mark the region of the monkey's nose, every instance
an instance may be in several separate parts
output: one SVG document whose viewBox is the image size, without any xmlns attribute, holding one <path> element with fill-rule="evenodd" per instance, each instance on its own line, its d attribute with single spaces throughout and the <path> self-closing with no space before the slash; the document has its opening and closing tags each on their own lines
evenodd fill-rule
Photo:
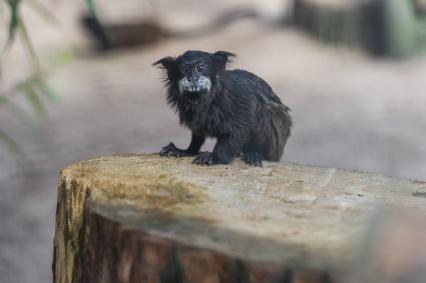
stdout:
<svg viewBox="0 0 426 283">
<path fill-rule="evenodd" d="M 195 85 L 197 83 L 198 79 L 198 77 L 196 76 L 191 76 L 190 79 L 191 84 Z"/>
</svg>

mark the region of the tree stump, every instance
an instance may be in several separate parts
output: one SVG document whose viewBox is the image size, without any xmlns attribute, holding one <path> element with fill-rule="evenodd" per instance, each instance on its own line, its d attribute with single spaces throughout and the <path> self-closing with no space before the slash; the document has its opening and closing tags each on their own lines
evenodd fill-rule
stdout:
<svg viewBox="0 0 426 283">
<path fill-rule="evenodd" d="M 361 4 L 359 1 L 337 0 L 294 0 L 292 16 L 293 23 L 297 26 L 312 34 L 315 37 L 326 42 L 351 46 L 362 46 L 360 35 L 360 20 Z"/>
<path fill-rule="evenodd" d="M 418 54 L 425 49 L 426 35 L 424 31 L 426 24 L 423 18 L 417 15 L 421 12 L 424 0 L 360 0 L 356 1 L 350 0 L 294 0 L 292 19 L 294 25 L 301 28 L 320 40 L 334 44 L 362 48 L 375 55 L 397 57 L 406 57 Z"/>
<path fill-rule="evenodd" d="M 308 283 L 333 282 L 350 267 L 356 246 L 367 225 L 367 220 L 378 205 L 383 203 L 426 209 L 426 183 L 337 169 L 265 162 L 263 168 L 250 167 L 237 160 L 232 164 L 208 167 L 191 165 L 192 158 L 161 158 L 156 154 L 146 155 L 120 155 L 103 157 L 81 162 L 61 171 L 59 185 L 54 246 L 53 272 L 55 283 L 158 282 L 301 282 Z"/>
</svg>

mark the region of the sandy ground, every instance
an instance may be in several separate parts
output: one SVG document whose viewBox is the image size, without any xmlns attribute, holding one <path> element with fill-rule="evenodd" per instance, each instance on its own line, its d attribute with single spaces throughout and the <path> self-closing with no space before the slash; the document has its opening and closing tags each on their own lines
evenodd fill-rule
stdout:
<svg viewBox="0 0 426 283">
<path fill-rule="evenodd" d="M 58 65 L 50 64 L 50 82 L 59 95 L 57 101 L 48 103 L 49 119 L 41 124 L 41 135 L 35 135 L 33 127 L 21 121 L 8 109 L 0 108 L 0 126 L 19 142 L 36 166 L 24 170 L 11 154 L 0 148 L 0 282 L 50 282 L 57 177 L 61 168 L 76 161 L 106 154 L 155 152 L 171 140 L 183 148 L 189 141 L 189 131 L 178 127 L 177 116 L 164 104 L 165 93 L 160 80 L 160 71 L 150 66 L 152 62 L 167 55 L 177 55 L 188 49 L 200 49 L 208 51 L 227 50 L 235 52 L 239 55 L 232 66 L 253 71 L 269 82 L 275 91 L 292 110 L 294 130 L 285 152 L 284 161 L 353 169 L 407 178 L 426 180 L 426 115 L 424 110 L 426 103 L 425 87 L 426 58 L 419 58 L 403 62 L 376 60 L 360 52 L 324 46 L 294 29 L 275 29 L 257 24 L 251 20 L 233 24 L 220 32 L 200 38 L 166 41 L 151 46 L 99 56 L 91 55 L 78 55 L 69 63 Z M 71 45 L 80 50 L 85 46 L 82 35 L 74 24 L 62 26 L 69 34 L 59 34 L 49 29 L 36 31 L 40 36 L 35 43 L 47 63 L 55 52 Z M 201 13 L 193 13 L 205 7 L 195 5 L 190 10 L 172 3 L 176 6 L 169 12 L 171 25 L 177 26 L 204 20 Z M 22 52 L 16 50 L 6 59 L 4 79 L 7 85 L 13 82 L 26 67 Z M 80 9 L 63 4 L 64 21 L 71 20 Z M 266 10 L 274 11 L 272 3 L 261 7 Z M 65 35 L 69 39 L 65 45 L 61 40 Z M 41 25 L 40 20 L 34 20 L 34 26 Z M 162 0 L 163 5 L 175 2 Z M 212 141 L 205 146 L 211 147 Z"/>
</svg>

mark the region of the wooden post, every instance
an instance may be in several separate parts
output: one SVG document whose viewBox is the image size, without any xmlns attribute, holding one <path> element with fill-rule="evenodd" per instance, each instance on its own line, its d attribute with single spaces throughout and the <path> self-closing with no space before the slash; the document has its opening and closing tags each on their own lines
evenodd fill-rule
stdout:
<svg viewBox="0 0 426 283">
<path fill-rule="evenodd" d="M 265 162 L 263 168 L 250 167 L 237 160 L 233 164 L 208 167 L 192 166 L 191 158 L 169 159 L 154 155 L 121 155 L 104 157 L 81 162 L 62 170 L 59 183 L 53 267 L 54 283 L 75 283 L 192 282 L 196 283 L 227 282 L 298 282 L 307 283 L 333 282 L 350 267 L 357 244 L 366 227 L 367 220 L 380 202 L 406 207 L 418 207 L 425 210 L 426 198 L 420 197 L 425 189 L 424 183 L 338 169 Z"/>
</svg>

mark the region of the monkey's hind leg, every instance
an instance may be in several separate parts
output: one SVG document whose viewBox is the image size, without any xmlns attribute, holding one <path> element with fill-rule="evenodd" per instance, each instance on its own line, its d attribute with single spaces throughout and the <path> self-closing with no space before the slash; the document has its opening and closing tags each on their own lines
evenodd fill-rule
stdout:
<svg viewBox="0 0 426 283">
<path fill-rule="evenodd" d="M 256 152 L 247 152 L 242 154 L 241 160 L 242 160 L 247 164 L 251 166 L 260 167 L 262 167 L 262 161 L 261 154 Z"/>
<path fill-rule="evenodd" d="M 247 164 L 251 166 L 260 167 L 262 167 L 262 160 L 263 155 L 261 149 L 260 151 L 260 147 L 253 143 L 250 143 L 243 148 L 241 160 L 245 162 Z"/>
</svg>

